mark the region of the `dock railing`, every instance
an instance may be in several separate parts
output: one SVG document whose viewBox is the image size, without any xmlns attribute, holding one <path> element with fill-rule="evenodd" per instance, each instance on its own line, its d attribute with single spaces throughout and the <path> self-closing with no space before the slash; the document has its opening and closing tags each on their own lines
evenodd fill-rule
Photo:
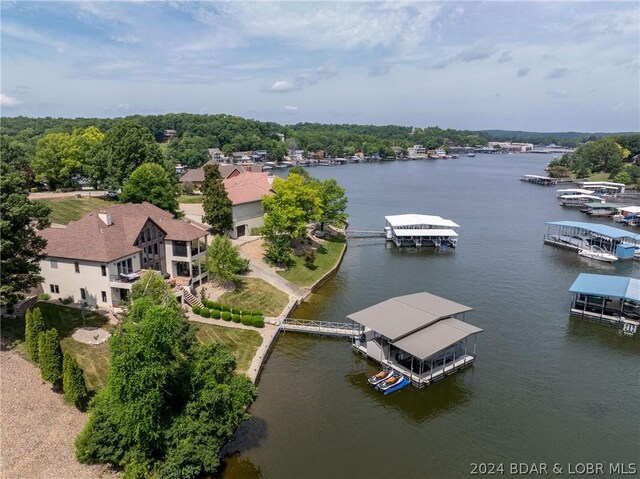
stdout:
<svg viewBox="0 0 640 479">
<path fill-rule="evenodd" d="M 303 332 L 315 334 L 334 336 L 344 336 L 351 337 L 360 334 L 360 329 L 359 325 L 352 323 L 343 323 L 324 321 L 302 320 L 291 318 L 286 318 L 282 321 L 281 328 L 284 331 L 290 331 Z"/>
</svg>

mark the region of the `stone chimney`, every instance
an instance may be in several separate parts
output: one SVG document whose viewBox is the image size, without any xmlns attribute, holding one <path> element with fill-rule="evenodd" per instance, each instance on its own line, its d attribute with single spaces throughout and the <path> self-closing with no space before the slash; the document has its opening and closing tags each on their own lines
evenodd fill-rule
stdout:
<svg viewBox="0 0 640 479">
<path fill-rule="evenodd" d="M 105 225 L 109 226 L 113 224 L 112 220 L 112 216 L 110 214 L 103 211 L 100 211 L 98 215 L 99 217 Z"/>
</svg>

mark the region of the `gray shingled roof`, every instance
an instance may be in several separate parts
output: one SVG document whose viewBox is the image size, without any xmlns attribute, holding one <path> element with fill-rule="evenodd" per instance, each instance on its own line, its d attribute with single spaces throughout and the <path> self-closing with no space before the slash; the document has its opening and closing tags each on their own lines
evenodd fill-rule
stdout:
<svg viewBox="0 0 640 479">
<path fill-rule="evenodd" d="M 379 333 L 392 341 L 396 341 L 441 319 L 473 310 L 471 308 L 425 292 L 392 298 L 358 312 L 350 314 L 346 317 Z"/>
</svg>

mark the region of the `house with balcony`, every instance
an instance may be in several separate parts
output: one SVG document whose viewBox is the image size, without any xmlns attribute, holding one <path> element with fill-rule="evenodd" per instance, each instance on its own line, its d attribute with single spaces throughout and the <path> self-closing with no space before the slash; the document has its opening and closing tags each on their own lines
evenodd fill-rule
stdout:
<svg viewBox="0 0 640 479">
<path fill-rule="evenodd" d="M 261 165 L 253 165 L 250 167 L 232 164 L 220 164 L 215 160 L 210 160 L 201 167 L 195 169 L 189 170 L 179 178 L 179 182 L 183 185 L 189 183 L 198 188 L 201 186 L 205 178 L 204 167 L 210 165 L 216 165 L 223 179 L 223 180 L 237 175 L 246 171 L 261 171 Z"/>
<path fill-rule="evenodd" d="M 206 230 L 188 221 L 174 218 L 172 214 L 146 202 L 141 204 L 128 204 L 115 205 L 101 211 L 88 214 L 64 228 L 48 228 L 39 233 L 47 242 L 44 259 L 40 262 L 43 290 L 55 299 L 71 297 L 76 301 L 107 308 L 117 307 L 129 296 L 132 286 L 146 270 L 156 271 L 177 286 L 177 291 L 180 295 L 185 287 L 189 291 L 207 280 L 208 276 L 205 259 L 208 243 Z"/>
</svg>

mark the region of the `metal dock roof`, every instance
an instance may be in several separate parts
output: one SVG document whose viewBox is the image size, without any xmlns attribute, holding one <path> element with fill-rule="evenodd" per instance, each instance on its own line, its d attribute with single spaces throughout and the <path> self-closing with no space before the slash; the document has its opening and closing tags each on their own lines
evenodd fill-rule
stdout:
<svg viewBox="0 0 640 479">
<path fill-rule="evenodd" d="M 574 282 L 569 291 L 573 293 L 585 294 L 592 296 L 599 296 L 624 299 L 640 303 L 640 280 L 632 278 L 617 276 L 581 273 Z"/>
<path fill-rule="evenodd" d="M 640 234 L 633 233 L 622 229 L 600 224 L 592 223 L 569 221 L 557 221 L 553 222 L 546 222 L 547 225 L 561 226 L 579 228 L 595 233 L 615 239 L 629 238 L 640 242 Z"/>
</svg>

